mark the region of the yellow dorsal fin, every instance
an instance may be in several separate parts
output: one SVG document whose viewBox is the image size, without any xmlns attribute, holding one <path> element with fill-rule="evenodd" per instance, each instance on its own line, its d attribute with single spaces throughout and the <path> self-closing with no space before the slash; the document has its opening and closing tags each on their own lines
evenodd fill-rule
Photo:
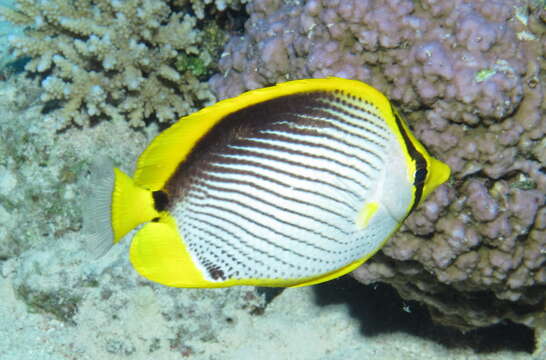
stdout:
<svg viewBox="0 0 546 360">
<path fill-rule="evenodd" d="M 153 191 L 162 189 L 180 163 L 184 161 L 198 141 L 214 126 L 228 115 L 249 106 L 280 97 L 304 92 L 344 90 L 348 93 L 365 98 L 374 103 L 382 113 L 390 110 L 389 101 L 380 92 L 368 85 L 359 81 L 331 77 L 324 79 L 309 79 L 292 81 L 261 89 L 253 90 L 231 99 L 224 100 L 188 116 L 182 118 L 168 129 L 159 134 L 139 157 L 134 176 L 136 184 Z"/>
</svg>

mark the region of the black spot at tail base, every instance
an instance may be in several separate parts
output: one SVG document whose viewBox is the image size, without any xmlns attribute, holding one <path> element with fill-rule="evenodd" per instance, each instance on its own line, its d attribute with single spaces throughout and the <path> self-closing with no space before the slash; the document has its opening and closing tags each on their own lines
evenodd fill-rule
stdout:
<svg viewBox="0 0 546 360">
<path fill-rule="evenodd" d="M 158 190 L 160 191 L 154 191 L 152 194 L 154 201 L 154 205 L 155 209 L 159 212 L 164 211 L 168 207 L 169 201 L 168 195 L 164 191 Z"/>
</svg>

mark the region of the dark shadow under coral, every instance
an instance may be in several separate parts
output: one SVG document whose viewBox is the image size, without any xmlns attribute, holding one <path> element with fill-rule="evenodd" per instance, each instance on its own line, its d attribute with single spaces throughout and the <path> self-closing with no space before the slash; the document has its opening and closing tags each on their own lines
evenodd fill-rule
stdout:
<svg viewBox="0 0 546 360">
<path fill-rule="evenodd" d="M 502 350 L 517 351 L 532 353 L 535 349 L 535 338 L 533 330 L 523 325 L 509 322 L 463 333 L 456 329 L 442 326 L 433 323 L 426 307 L 417 302 L 402 300 L 394 288 L 389 285 L 381 283 L 366 286 L 359 283 L 349 276 L 346 276 L 332 281 L 314 286 L 316 304 L 323 306 L 335 304 L 345 304 L 349 307 L 351 315 L 359 320 L 361 325 L 361 331 L 364 336 L 376 336 L 383 333 L 404 332 L 412 335 L 429 339 L 450 348 L 468 347 L 479 353 L 489 353 Z"/>
</svg>

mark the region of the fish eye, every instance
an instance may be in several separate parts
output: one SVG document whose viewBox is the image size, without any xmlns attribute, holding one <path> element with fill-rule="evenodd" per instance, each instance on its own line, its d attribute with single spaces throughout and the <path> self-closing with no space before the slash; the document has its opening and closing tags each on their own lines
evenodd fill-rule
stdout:
<svg viewBox="0 0 546 360">
<path fill-rule="evenodd" d="M 426 168 L 420 168 L 416 170 L 415 175 L 414 181 L 414 185 L 422 185 L 425 181 L 427 175 L 427 171 Z"/>
</svg>

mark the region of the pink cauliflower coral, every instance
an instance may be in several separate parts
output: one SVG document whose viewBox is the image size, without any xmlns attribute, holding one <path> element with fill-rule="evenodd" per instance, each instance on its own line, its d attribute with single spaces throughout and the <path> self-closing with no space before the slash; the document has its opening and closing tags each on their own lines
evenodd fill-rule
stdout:
<svg viewBox="0 0 546 360">
<path fill-rule="evenodd" d="M 546 180 L 545 169 L 546 159 L 543 57 L 545 11 L 532 2 L 521 0 L 459 0 L 449 1 L 427 0 L 416 2 L 409 0 L 310 0 L 299 2 L 275 0 L 257 0 L 247 5 L 249 16 L 244 35 L 233 37 L 226 46 L 220 65 L 221 72 L 209 81 L 219 98 L 234 96 L 244 91 L 292 79 L 337 76 L 362 80 L 378 88 L 403 110 L 416 135 L 434 155 L 449 163 L 453 171 L 452 181 L 437 190 L 409 219 L 381 253 L 353 273 L 355 278 L 365 283 L 384 281 L 396 287 L 402 296 L 426 303 L 437 321 L 464 329 L 489 325 L 507 319 L 530 324 L 544 309 L 546 298 Z"/>
</svg>

